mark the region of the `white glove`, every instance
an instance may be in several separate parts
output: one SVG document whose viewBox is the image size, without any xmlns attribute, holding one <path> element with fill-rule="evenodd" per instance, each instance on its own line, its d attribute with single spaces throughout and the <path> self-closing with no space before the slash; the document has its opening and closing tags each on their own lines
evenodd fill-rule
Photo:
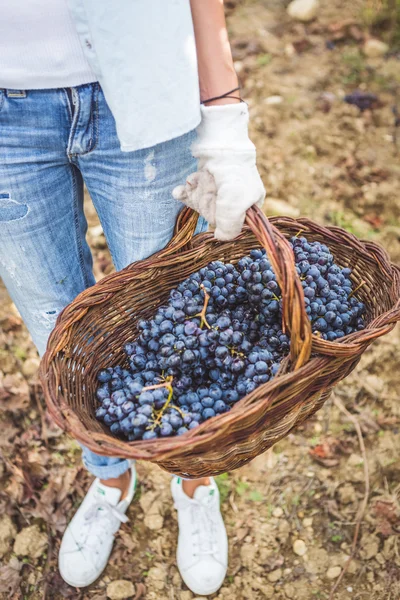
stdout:
<svg viewBox="0 0 400 600">
<path fill-rule="evenodd" d="M 254 204 L 262 205 L 265 197 L 265 190 L 256 166 L 256 152 L 255 147 L 248 137 L 248 123 L 249 119 L 248 106 L 244 103 L 201 107 L 202 120 L 197 130 L 198 137 L 192 146 L 192 155 L 198 159 L 199 171 L 190 175 L 185 184 L 177 187 L 173 190 L 173 196 L 198 212 L 215 228 L 215 237 L 220 240 L 230 240 L 236 237 L 242 229 L 247 209 Z"/>
</svg>

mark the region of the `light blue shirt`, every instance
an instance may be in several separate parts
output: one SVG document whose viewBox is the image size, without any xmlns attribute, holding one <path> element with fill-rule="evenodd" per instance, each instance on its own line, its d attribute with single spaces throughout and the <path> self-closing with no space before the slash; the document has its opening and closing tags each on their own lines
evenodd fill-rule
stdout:
<svg viewBox="0 0 400 600">
<path fill-rule="evenodd" d="M 148 147 L 180 136 L 195 128 L 201 121 L 198 73 L 193 25 L 189 0 L 67 0 L 86 56 L 103 89 L 108 104 L 115 118 L 118 135 L 122 151 L 132 151 Z"/>
</svg>

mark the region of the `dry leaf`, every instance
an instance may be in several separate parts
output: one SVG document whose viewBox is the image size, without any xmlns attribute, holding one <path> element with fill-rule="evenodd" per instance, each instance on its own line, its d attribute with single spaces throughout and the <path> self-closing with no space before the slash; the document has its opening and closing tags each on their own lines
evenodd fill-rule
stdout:
<svg viewBox="0 0 400 600">
<path fill-rule="evenodd" d="M 0 592 L 8 594 L 14 594 L 20 587 L 21 577 L 20 573 L 23 565 L 16 557 L 12 557 L 8 564 L 0 567 Z"/>
<path fill-rule="evenodd" d="M 2 372 L 0 372 L 0 410 L 13 412 L 14 413 L 22 410 L 26 410 L 30 403 L 29 388 L 28 384 L 20 373 L 10 374 L 4 376 Z"/>
<path fill-rule="evenodd" d="M 396 533 L 400 532 L 400 511 L 399 507 L 394 500 L 388 500 L 380 499 L 375 502 L 374 509 L 375 515 L 377 519 L 377 532 L 387 537 Z"/>
</svg>

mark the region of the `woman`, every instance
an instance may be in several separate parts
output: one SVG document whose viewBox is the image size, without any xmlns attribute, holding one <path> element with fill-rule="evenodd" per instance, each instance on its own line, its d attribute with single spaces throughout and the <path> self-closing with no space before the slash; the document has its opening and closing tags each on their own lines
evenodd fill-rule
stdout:
<svg viewBox="0 0 400 600">
<path fill-rule="evenodd" d="M 100 219 L 116 269 L 120 269 L 161 249 L 171 238 L 176 217 L 184 202 L 197 209 L 203 217 L 198 232 L 211 222 L 219 239 L 232 239 L 240 232 L 246 209 L 264 198 L 264 190 L 255 165 L 255 150 L 247 135 L 248 107 L 240 101 L 224 17 L 223 0 L 120 0 L 117 4 L 101 0 L 55 0 L 27 0 L 23 3 L 3 2 L 0 29 L 2 44 L 0 59 L 0 273 L 41 355 L 45 350 L 47 338 L 60 311 L 84 289 L 94 284 L 91 253 L 85 239 L 87 225 L 83 209 L 83 182 L 87 186 Z M 96 478 L 64 534 L 59 555 L 61 577 L 72 586 L 83 587 L 95 581 L 106 566 L 117 531 L 134 496 L 136 477 L 134 464 L 124 459 L 97 456 L 83 447 L 83 463 Z M 172 492 L 179 519 L 178 564 L 183 580 L 197 594 L 207 595 L 219 589 L 227 567 L 227 538 L 219 507 L 218 489 L 212 477 L 189 482 L 173 477 Z"/>
</svg>

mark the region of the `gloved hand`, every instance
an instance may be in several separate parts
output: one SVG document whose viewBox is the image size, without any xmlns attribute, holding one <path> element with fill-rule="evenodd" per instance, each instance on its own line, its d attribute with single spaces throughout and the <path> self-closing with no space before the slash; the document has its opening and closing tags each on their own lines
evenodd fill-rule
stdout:
<svg viewBox="0 0 400 600">
<path fill-rule="evenodd" d="M 206 106 L 201 106 L 202 120 L 197 130 L 198 136 L 192 147 L 193 156 L 198 159 L 198 171 L 189 176 L 185 185 L 178 186 L 173 191 L 174 198 L 193 208 L 215 228 L 215 237 L 220 240 L 231 240 L 239 234 L 243 226 L 246 210 L 254 204 L 262 205 L 265 195 L 265 190 L 256 166 L 256 152 L 255 147 L 248 137 L 248 109 L 246 103 Z"/>
</svg>

